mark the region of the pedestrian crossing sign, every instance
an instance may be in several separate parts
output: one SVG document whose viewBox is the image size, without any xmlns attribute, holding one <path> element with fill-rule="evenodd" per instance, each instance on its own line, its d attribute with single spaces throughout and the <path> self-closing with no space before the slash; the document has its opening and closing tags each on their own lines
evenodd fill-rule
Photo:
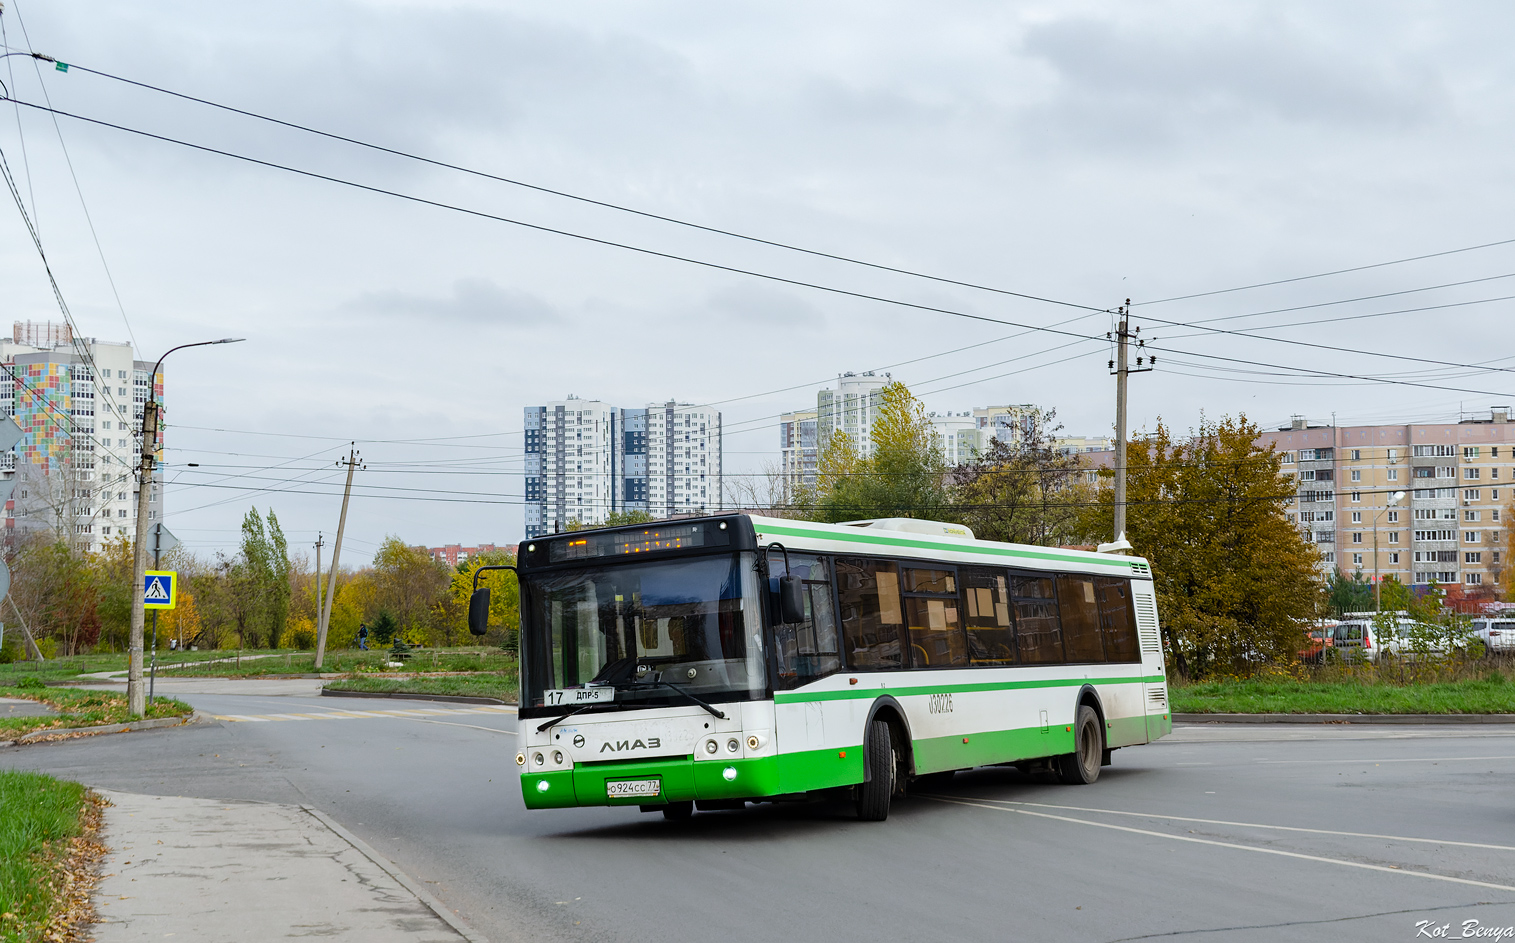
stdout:
<svg viewBox="0 0 1515 943">
<path fill-rule="evenodd" d="M 177 571 L 146 571 L 144 578 L 144 588 L 143 593 L 144 607 L 150 609 L 172 609 L 176 607 L 177 591 Z"/>
</svg>

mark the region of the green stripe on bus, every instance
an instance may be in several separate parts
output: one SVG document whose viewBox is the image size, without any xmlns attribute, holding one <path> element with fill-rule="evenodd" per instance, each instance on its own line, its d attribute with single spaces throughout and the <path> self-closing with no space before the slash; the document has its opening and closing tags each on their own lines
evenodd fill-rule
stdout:
<svg viewBox="0 0 1515 943">
<path fill-rule="evenodd" d="M 764 534 L 770 534 L 856 542 L 860 543 L 937 551 L 969 552 L 1004 557 L 1017 557 L 1068 563 L 1094 564 L 1135 571 L 1139 571 L 1148 566 L 1144 561 L 1129 560 L 1125 558 L 1101 559 L 1052 552 L 1001 548 L 970 543 L 945 542 L 913 539 L 862 530 L 824 531 L 792 526 L 773 526 L 765 524 L 761 529 Z"/>
<path fill-rule="evenodd" d="M 1141 683 L 1161 683 L 1166 679 L 1161 675 L 1115 678 L 1072 678 L 995 682 L 985 682 L 905 687 L 860 687 L 834 691 L 802 692 L 775 692 L 775 703 L 802 703 L 837 700 L 870 699 L 884 695 L 899 696 L 916 696 L 945 693 L 969 693 L 1023 689 L 1080 686 L 1087 684 L 1098 686 Z"/>
</svg>

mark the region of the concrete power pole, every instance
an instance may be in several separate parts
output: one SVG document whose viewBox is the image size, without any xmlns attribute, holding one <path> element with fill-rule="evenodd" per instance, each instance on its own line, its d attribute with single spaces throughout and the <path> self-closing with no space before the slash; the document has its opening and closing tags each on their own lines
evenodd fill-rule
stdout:
<svg viewBox="0 0 1515 943">
<path fill-rule="evenodd" d="M 318 539 L 315 543 L 315 610 L 317 618 L 318 632 L 321 624 L 322 604 L 321 563 L 321 551 L 324 544 L 324 535 L 318 531 Z"/>
<path fill-rule="evenodd" d="M 1129 361 L 1130 341 L 1139 334 L 1139 327 L 1134 332 L 1129 329 L 1129 310 L 1131 303 L 1129 298 L 1119 309 L 1119 326 L 1116 332 L 1117 356 L 1109 365 L 1117 380 L 1115 477 L 1114 484 L 1114 541 L 1119 542 L 1124 539 L 1126 530 L 1127 492 L 1127 454 L 1128 376 L 1132 373 L 1151 371 L 1152 366 L 1143 366 L 1144 356 L 1137 356 L 1135 369 L 1131 367 Z M 1137 347 L 1143 346 L 1143 341 L 1137 340 Z"/>
<path fill-rule="evenodd" d="M 318 626 L 318 636 L 314 667 L 317 672 L 323 667 L 330 615 L 339 565 L 339 559 L 349 502 L 354 470 L 360 463 L 357 458 L 358 454 L 355 449 L 350 449 L 349 459 L 345 462 L 337 461 L 338 466 L 345 464 L 347 468 L 347 476 L 338 529 L 333 548 L 333 555 L 324 602 Z"/>
<path fill-rule="evenodd" d="M 148 525 L 155 466 L 158 425 L 158 404 L 150 388 L 145 404 L 140 446 L 140 466 L 138 479 L 137 512 L 134 548 L 134 602 L 131 610 L 128 677 L 127 689 L 130 715 L 142 717 L 146 710 L 146 692 L 143 680 L 143 658 L 145 614 L 142 598 L 146 566 Z"/>
</svg>

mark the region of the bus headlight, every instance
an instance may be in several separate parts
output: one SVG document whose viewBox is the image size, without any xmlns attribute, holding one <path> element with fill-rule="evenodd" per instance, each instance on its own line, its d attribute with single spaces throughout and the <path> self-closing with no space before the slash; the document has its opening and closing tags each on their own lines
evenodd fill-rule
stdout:
<svg viewBox="0 0 1515 943">
<path fill-rule="evenodd" d="M 737 770 L 733 767 L 726 767 L 722 774 L 724 779 L 729 782 L 733 782 L 737 777 Z"/>
<path fill-rule="evenodd" d="M 515 757 L 518 766 L 524 766 L 526 763 L 526 755 L 522 752 L 518 752 Z"/>
<path fill-rule="evenodd" d="M 729 752 L 736 753 L 740 748 L 740 743 L 737 739 L 733 738 L 727 741 L 727 748 Z"/>
<path fill-rule="evenodd" d="M 718 752 L 719 746 L 715 740 L 707 740 L 705 744 L 705 749 L 707 753 L 713 755 Z"/>
<path fill-rule="evenodd" d="M 534 754 L 533 760 L 536 766 L 543 766 L 545 763 L 545 759 L 542 753 L 539 752 Z"/>
<path fill-rule="evenodd" d="M 756 751 L 760 746 L 760 739 L 755 735 L 750 735 L 747 739 L 747 748 Z"/>
<path fill-rule="evenodd" d="M 559 751 L 553 751 L 553 762 L 556 764 L 563 764 L 563 754 Z"/>
<path fill-rule="evenodd" d="M 540 792 L 546 792 L 550 789 L 548 781 L 546 779 L 538 781 L 536 788 Z"/>
</svg>

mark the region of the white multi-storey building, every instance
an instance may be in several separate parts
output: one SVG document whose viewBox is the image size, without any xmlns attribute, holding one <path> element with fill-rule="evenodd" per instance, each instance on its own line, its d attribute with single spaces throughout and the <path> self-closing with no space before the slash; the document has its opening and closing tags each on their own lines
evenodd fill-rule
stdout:
<svg viewBox="0 0 1515 943">
<path fill-rule="evenodd" d="M 659 517 L 708 512 L 721 506 L 721 417 L 719 411 L 672 402 L 635 409 L 618 408 L 607 403 L 571 398 L 525 409 L 525 533 L 528 538 L 561 531 L 573 523 L 589 525 L 604 523 L 610 514 L 641 511 Z"/>
<path fill-rule="evenodd" d="M 0 340 L 0 407 L 15 417 L 24 434 L 14 451 L 0 459 L 0 469 L 18 480 L 5 509 L 5 541 L 11 545 L 29 533 L 48 531 L 82 550 L 99 551 L 108 540 L 135 535 L 141 421 L 149 394 L 162 404 L 163 375 L 151 376 L 152 363 L 137 360 L 129 343 L 74 337 L 66 325 L 17 321 L 11 340 Z M 163 513 L 162 477 L 156 473 L 149 492 L 149 520 L 160 521 Z M 160 423 L 158 446 L 163 446 L 163 429 Z"/>
<path fill-rule="evenodd" d="M 721 414 L 717 410 L 670 401 L 647 409 L 647 501 L 649 513 L 657 517 L 704 513 L 721 507 L 722 472 Z"/>
<path fill-rule="evenodd" d="M 821 389 L 817 395 L 817 446 L 822 449 L 837 431 L 844 432 L 850 437 L 860 457 L 867 458 L 871 453 L 872 441 L 871 437 L 872 425 L 882 404 L 882 389 L 891 381 L 888 374 L 879 376 L 870 371 L 862 374 L 845 373 L 838 378 L 837 389 Z"/>
</svg>

